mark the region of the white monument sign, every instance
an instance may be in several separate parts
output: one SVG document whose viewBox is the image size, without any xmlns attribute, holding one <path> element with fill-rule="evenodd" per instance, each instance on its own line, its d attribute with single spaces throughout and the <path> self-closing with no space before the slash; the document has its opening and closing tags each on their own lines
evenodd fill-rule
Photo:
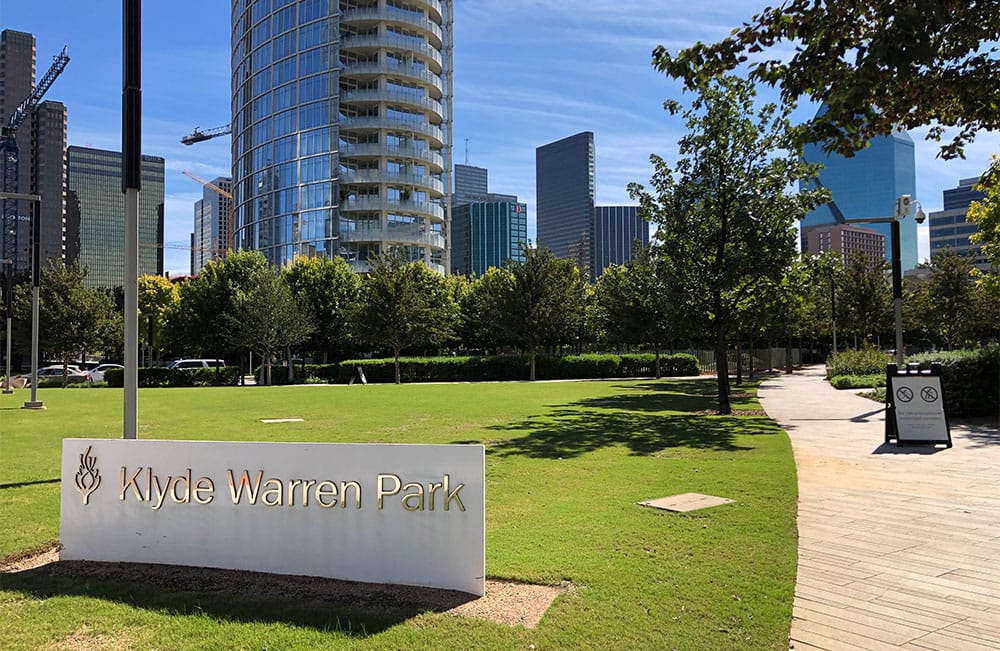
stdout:
<svg viewBox="0 0 1000 651">
<path fill-rule="evenodd" d="M 891 388 L 893 395 L 897 432 L 897 441 L 902 442 L 948 442 L 950 438 L 943 404 L 940 377 L 927 375 L 898 375 L 891 378 Z"/>
<path fill-rule="evenodd" d="M 62 559 L 170 564 L 316 576 L 377 583 L 390 583 L 454 589 L 482 596 L 485 585 L 485 504 L 484 447 L 475 445 L 324 444 L 96 439 L 67 439 L 63 442 L 60 534 Z"/>
</svg>

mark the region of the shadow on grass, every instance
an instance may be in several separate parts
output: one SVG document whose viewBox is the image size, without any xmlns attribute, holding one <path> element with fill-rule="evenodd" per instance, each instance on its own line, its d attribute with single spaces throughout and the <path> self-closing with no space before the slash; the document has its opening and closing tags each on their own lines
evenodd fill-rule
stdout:
<svg viewBox="0 0 1000 651">
<path fill-rule="evenodd" d="M 3 575 L 3 588 L 44 599 L 56 596 L 82 596 L 116 602 L 156 612 L 168 612 L 172 615 L 204 615 L 229 622 L 252 623 L 279 623 L 334 632 L 353 638 L 361 638 L 376 634 L 425 612 L 443 612 L 477 598 L 472 595 L 456 591 L 416 587 L 368 584 L 315 577 L 289 576 L 244 571 L 128 563 L 60 561 L 32 569 Z"/>
<path fill-rule="evenodd" d="M 0 483 L 0 490 L 4 489 L 17 488 L 36 485 L 47 484 L 60 483 L 61 479 L 57 478 L 38 480 L 31 481 L 8 483 Z"/>
<path fill-rule="evenodd" d="M 625 446 L 633 455 L 650 455 L 667 449 L 680 447 L 721 451 L 745 451 L 753 448 L 736 444 L 738 436 L 773 435 L 779 431 L 768 418 L 703 416 L 696 413 L 717 408 L 714 383 L 702 381 L 668 381 L 662 382 L 624 385 L 616 388 L 627 389 L 631 393 L 607 397 L 592 398 L 552 408 L 550 413 L 520 421 L 491 426 L 489 430 L 512 435 L 488 446 L 487 453 L 503 456 L 520 455 L 535 458 L 571 458 L 609 446 Z"/>
</svg>

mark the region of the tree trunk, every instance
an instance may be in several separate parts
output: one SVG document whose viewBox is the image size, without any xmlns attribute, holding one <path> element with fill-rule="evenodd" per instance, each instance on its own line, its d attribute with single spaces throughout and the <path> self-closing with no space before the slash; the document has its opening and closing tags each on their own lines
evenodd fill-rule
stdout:
<svg viewBox="0 0 1000 651">
<path fill-rule="evenodd" d="M 755 356 L 754 341 L 752 336 L 749 341 L 749 361 L 748 378 L 752 381 L 754 378 L 755 367 L 754 369 Z"/>
<path fill-rule="evenodd" d="M 742 386 L 743 380 L 742 374 L 743 376 L 742 352 L 741 343 L 739 335 L 737 333 L 736 344 L 736 386 Z"/>
<path fill-rule="evenodd" d="M 399 357 L 400 350 L 397 346 L 394 350 L 395 379 L 396 385 L 401 384 L 401 377 Z"/>
<path fill-rule="evenodd" d="M 529 353 L 529 360 L 530 370 L 529 377 L 532 382 L 536 380 L 536 352 L 534 348 L 532 348 Z"/>
<path fill-rule="evenodd" d="M 731 409 L 729 397 L 728 366 L 726 343 L 726 334 L 724 328 L 720 325 L 716 325 L 716 342 L 715 347 L 719 409 L 720 414 L 727 415 L 731 414 Z"/>
<path fill-rule="evenodd" d="M 789 336 L 786 341 L 785 360 L 785 367 L 786 373 L 791 374 L 793 371 L 793 365 L 791 356 L 792 348 L 792 340 Z"/>
<path fill-rule="evenodd" d="M 658 347 L 655 352 L 655 378 L 660 380 L 661 376 L 661 360 L 660 351 Z"/>
</svg>

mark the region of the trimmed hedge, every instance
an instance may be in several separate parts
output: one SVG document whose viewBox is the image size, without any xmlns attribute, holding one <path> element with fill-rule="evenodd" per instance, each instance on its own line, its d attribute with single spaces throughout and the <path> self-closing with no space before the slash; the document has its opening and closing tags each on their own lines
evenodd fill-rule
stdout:
<svg viewBox="0 0 1000 651">
<path fill-rule="evenodd" d="M 883 372 L 882 374 L 859 375 L 838 375 L 830 379 L 830 384 L 837 389 L 850 389 L 865 388 L 884 387 L 886 384 L 886 376 Z"/>
<path fill-rule="evenodd" d="M 922 369 L 928 369 L 932 363 L 940 363 L 946 414 L 950 416 L 996 416 L 1000 410 L 1000 345 L 994 344 L 979 349 L 925 353 L 908 357 L 906 362 L 919 362 Z"/>
<path fill-rule="evenodd" d="M 529 377 L 530 364 L 528 356 L 498 356 L 494 357 L 458 357 L 400 358 L 401 382 L 462 381 L 488 381 L 525 380 Z M 564 356 L 537 356 L 536 361 L 536 379 L 586 379 L 620 377 L 644 377 L 653 375 L 655 368 L 655 354 L 615 355 L 591 354 Z M 394 362 L 392 358 L 348 360 L 338 363 L 335 382 L 348 383 L 358 366 L 362 367 L 367 381 L 373 383 L 390 383 L 395 381 Z M 666 376 L 698 375 L 700 371 L 697 358 L 688 354 L 661 355 L 661 373 Z"/>
<path fill-rule="evenodd" d="M 170 369 L 155 367 L 142 367 L 138 369 L 137 385 L 142 388 L 151 387 L 183 387 L 206 386 L 237 386 L 240 374 L 240 367 L 233 367 L 190 369 Z M 108 387 L 122 388 L 124 384 L 124 369 L 110 369 L 104 373 Z"/>
<path fill-rule="evenodd" d="M 886 365 L 894 359 L 889 355 L 873 348 L 864 348 L 866 349 L 844 351 L 828 357 L 826 364 L 826 376 L 828 380 L 837 376 L 860 376 L 882 374 L 886 374 Z"/>
</svg>

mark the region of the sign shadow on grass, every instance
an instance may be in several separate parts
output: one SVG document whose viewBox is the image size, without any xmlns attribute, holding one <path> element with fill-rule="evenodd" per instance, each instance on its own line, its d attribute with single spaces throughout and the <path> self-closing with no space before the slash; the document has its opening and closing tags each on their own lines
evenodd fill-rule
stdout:
<svg viewBox="0 0 1000 651">
<path fill-rule="evenodd" d="M 3 575 L 4 589 L 29 594 L 41 599 L 57 596 L 83 596 L 117 602 L 137 608 L 183 616 L 196 615 L 237 623 L 280 623 L 338 633 L 349 638 L 363 638 L 377 634 L 428 611 L 443 612 L 478 598 L 473 595 L 457 591 L 418 587 L 368 584 L 322 578 L 271 574 L 244 571 L 144 564 L 77 561 L 59 561 L 33 569 Z"/>
</svg>

